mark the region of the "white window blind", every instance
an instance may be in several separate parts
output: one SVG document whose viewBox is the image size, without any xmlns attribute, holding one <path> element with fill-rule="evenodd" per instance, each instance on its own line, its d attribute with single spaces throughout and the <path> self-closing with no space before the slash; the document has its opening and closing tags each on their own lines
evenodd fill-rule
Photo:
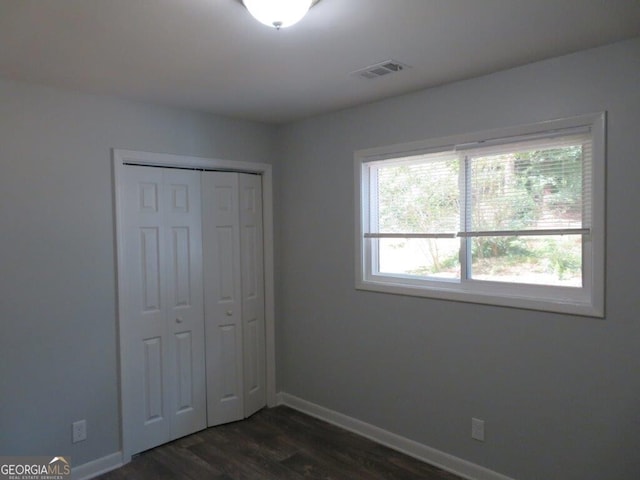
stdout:
<svg viewBox="0 0 640 480">
<path fill-rule="evenodd" d="M 457 148 L 455 152 L 421 155 L 371 164 L 371 176 L 374 208 L 369 231 L 365 233 L 365 238 L 444 238 L 488 236 L 568 234 L 589 234 L 591 209 L 591 140 L 588 128 L 582 133 L 574 133 L 569 135 L 556 134 L 549 138 L 526 138 L 493 140 L 491 145 L 472 148 Z M 461 208 L 465 213 L 461 220 Z"/>
<path fill-rule="evenodd" d="M 583 133 L 544 139 L 537 139 L 473 149 L 463 152 L 466 172 L 464 229 L 459 236 L 551 235 L 564 234 L 584 234 L 589 232 L 591 221 L 591 134 Z"/>
<path fill-rule="evenodd" d="M 460 227 L 459 176 L 459 158 L 455 155 L 448 153 L 417 156 L 403 159 L 399 161 L 388 161 L 380 165 L 372 167 L 372 186 L 374 210 L 371 224 L 372 230 L 367 236 L 374 238 L 454 238 Z"/>
</svg>

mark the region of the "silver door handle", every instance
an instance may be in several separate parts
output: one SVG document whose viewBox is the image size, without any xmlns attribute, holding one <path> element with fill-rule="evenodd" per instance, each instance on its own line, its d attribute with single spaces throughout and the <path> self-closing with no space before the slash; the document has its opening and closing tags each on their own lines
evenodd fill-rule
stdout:
<svg viewBox="0 0 640 480">
<path fill-rule="evenodd" d="M 180 324 L 183 323 L 183 319 L 181 317 L 177 317 L 179 318 L 176 318 L 176 323 Z"/>
<path fill-rule="evenodd" d="M 232 316 L 233 314 L 234 313 L 230 310 L 229 309 L 226 313 L 227 316 Z"/>
</svg>

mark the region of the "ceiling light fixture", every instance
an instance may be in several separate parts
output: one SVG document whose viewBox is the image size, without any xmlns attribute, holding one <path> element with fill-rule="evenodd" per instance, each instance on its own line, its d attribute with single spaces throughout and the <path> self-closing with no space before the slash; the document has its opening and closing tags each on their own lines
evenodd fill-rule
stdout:
<svg viewBox="0 0 640 480">
<path fill-rule="evenodd" d="M 320 0 L 242 0 L 243 4 L 255 19 L 266 25 L 277 29 L 289 27 L 302 19 L 310 8 Z"/>
</svg>

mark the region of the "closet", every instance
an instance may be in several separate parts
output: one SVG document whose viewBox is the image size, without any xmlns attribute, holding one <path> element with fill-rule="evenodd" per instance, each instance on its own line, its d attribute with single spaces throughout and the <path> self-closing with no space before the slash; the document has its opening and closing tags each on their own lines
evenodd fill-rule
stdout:
<svg viewBox="0 0 640 480">
<path fill-rule="evenodd" d="M 265 315 L 262 198 L 261 176 L 249 173 L 207 171 L 122 164 L 117 173 L 118 285 L 123 447 L 125 457 L 205 428 L 247 417 L 266 405 Z"/>
</svg>

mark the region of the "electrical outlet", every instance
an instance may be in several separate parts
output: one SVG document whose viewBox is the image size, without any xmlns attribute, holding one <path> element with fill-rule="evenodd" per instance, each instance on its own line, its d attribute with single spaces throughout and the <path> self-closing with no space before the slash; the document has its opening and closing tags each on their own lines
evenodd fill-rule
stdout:
<svg viewBox="0 0 640 480">
<path fill-rule="evenodd" d="M 86 420 L 80 420 L 72 423 L 72 443 L 77 443 L 83 441 L 87 439 L 87 431 Z"/>
<path fill-rule="evenodd" d="M 471 437 L 476 440 L 484 442 L 485 440 L 485 424 L 484 420 L 478 419 L 473 417 L 472 420 Z"/>
</svg>

